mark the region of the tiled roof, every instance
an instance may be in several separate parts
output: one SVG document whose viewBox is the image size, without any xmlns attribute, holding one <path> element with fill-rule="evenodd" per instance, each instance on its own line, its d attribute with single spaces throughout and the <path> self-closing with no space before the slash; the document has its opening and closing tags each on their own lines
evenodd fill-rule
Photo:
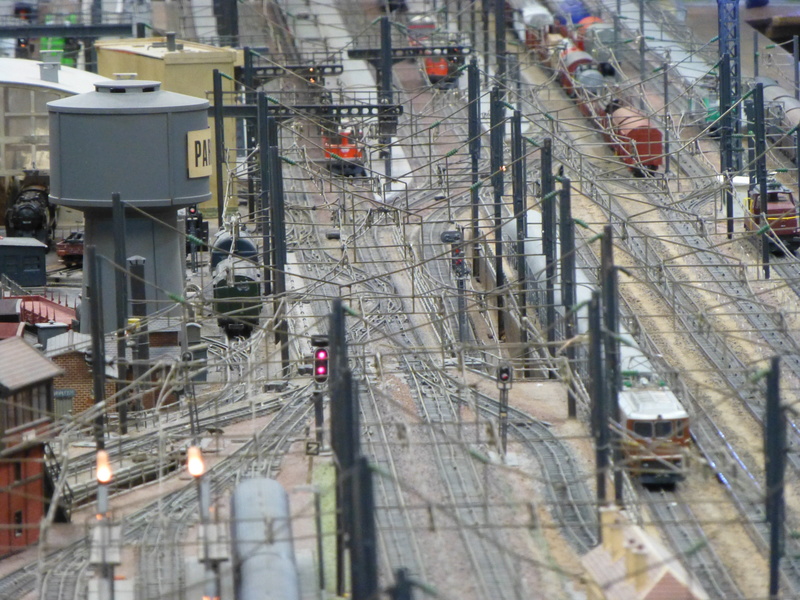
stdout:
<svg viewBox="0 0 800 600">
<path fill-rule="evenodd" d="M 0 393 L 6 394 L 42 381 L 50 379 L 62 374 L 62 370 L 21 338 L 13 337 L 0 342 Z"/>
<path fill-rule="evenodd" d="M 621 520 L 620 525 L 620 536 L 612 536 L 613 530 L 604 533 L 604 542 L 583 556 L 581 561 L 590 577 L 603 593 L 605 598 L 616 600 L 708 600 L 708 596 L 695 578 L 690 575 L 679 561 L 676 555 L 665 547 L 660 541 L 645 532 L 642 528 Z M 637 572 L 628 572 L 629 566 L 626 554 L 633 551 L 638 552 L 645 562 Z M 617 548 L 618 558 L 614 561 L 611 551 L 613 547 Z M 642 581 L 636 581 L 642 575 Z"/>
<path fill-rule="evenodd" d="M 25 325 L 24 323 L 4 323 L 0 322 L 0 340 L 15 337 L 21 337 L 23 333 Z"/>
</svg>

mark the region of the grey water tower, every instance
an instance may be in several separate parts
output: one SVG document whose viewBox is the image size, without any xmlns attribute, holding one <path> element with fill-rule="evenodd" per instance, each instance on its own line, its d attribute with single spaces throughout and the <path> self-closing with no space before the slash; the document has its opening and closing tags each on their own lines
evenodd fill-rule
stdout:
<svg viewBox="0 0 800 600">
<path fill-rule="evenodd" d="M 177 210 L 210 199 L 209 178 L 212 170 L 211 141 L 206 100 L 161 90 L 159 82 L 132 80 L 97 82 L 93 91 L 48 103 L 50 120 L 51 176 L 50 201 L 83 211 L 85 218 L 85 243 L 96 245 L 98 255 L 114 260 L 114 242 L 112 220 L 112 193 L 119 192 L 123 202 L 142 210 L 126 210 L 126 251 L 129 256 L 138 255 L 145 258 L 147 314 L 176 308 L 168 294 L 181 294 L 184 286 L 184 241 L 178 230 Z M 101 261 L 102 298 L 105 331 L 115 330 L 116 319 L 114 273 L 109 261 Z M 85 314 L 80 328 L 84 331 L 89 320 Z M 84 278 L 84 298 L 87 283 Z"/>
</svg>

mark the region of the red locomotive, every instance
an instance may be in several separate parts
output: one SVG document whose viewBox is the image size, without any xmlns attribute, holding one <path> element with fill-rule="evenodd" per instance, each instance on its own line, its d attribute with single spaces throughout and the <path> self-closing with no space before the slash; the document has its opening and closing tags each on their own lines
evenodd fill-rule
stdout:
<svg viewBox="0 0 800 600">
<path fill-rule="evenodd" d="M 366 177 L 366 173 L 364 157 L 364 144 L 361 132 L 352 127 L 336 126 L 333 131 L 323 133 L 322 140 L 325 162 L 332 173 L 344 176 Z"/>
<path fill-rule="evenodd" d="M 458 45 L 451 41 L 448 34 L 439 32 L 436 21 L 433 17 L 423 14 L 411 18 L 408 27 L 409 45 L 414 46 L 451 46 L 450 52 L 446 55 L 424 56 L 423 61 L 425 74 L 431 86 L 443 89 L 451 89 L 456 87 L 458 79 L 458 69 L 464 64 L 464 58 L 458 52 Z"/>
<path fill-rule="evenodd" d="M 772 177 L 767 184 L 767 220 L 772 234 L 781 240 L 789 249 L 793 251 L 800 247 L 800 220 L 798 216 L 798 206 L 791 191 Z M 751 232 L 757 232 L 761 227 L 761 198 L 760 189 L 757 185 L 751 188 L 746 203 L 746 212 L 744 221 L 745 229 Z"/>
</svg>

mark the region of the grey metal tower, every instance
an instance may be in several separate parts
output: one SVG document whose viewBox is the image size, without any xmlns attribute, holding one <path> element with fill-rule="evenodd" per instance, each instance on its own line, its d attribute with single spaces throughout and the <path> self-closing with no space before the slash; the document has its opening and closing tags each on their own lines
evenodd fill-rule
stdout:
<svg viewBox="0 0 800 600">
<path fill-rule="evenodd" d="M 207 100 L 160 90 L 160 82 L 126 80 L 96 83 L 96 90 L 49 103 L 51 156 L 51 202 L 83 210 L 85 214 L 85 243 L 96 247 L 97 254 L 102 256 L 100 293 L 102 302 L 104 329 L 110 331 L 116 328 L 116 295 L 113 266 L 115 238 L 112 223 L 112 193 L 119 192 L 122 202 L 139 210 L 126 210 L 126 251 L 145 258 L 147 314 L 175 306 L 170 295 L 181 295 L 184 285 L 185 251 L 184 240 L 178 229 L 177 211 L 182 207 L 203 202 L 211 197 L 209 183 L 213 162 L 211 138 L 207 113 L 209 104 Z M 81 332 L 89 320 L 84 313 Z M 84 278 L 84 299 L 88 282 Z"/>
<path fill-rule="evenodd" d="M 720 111 L 724 112 L 741 99 L 742 93 L 739 4 L 739 0 L 718 0 L 719 53 L 720 59 L 727 55 L 729 67 L 730 96 L 726 98 L 721 97 L 727 93 L 727 89 L 720 89 Z M 735 110 L 732 115 L 731 124 L 732 141 L 728 166 L 734 170 L 740 170 L 742 166 L 741 148 L 741 144 L 737 135 L 740 130 L 740 118 L 741 110 Z M 720 61 L 720 69 L 725 68 Z"/>
</svg>

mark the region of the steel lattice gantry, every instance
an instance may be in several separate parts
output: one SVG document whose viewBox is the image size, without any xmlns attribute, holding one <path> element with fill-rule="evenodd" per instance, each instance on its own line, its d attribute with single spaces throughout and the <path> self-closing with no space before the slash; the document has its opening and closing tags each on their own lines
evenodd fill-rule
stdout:
<svg viewBox="0 0 800 600">
<path fill-rule="evenodd" d="M 727 54 L 728 73 L 719 75 L 721 80 L 719 105 L 720 113 L 724 115 L 735 103 L 741 100 L 742 92 L 739 5 L 739 0 L 718 0 L 719 55 L 720 59 L 720 71 L 726 67 L 723 59 Z M 722 171 L 732 169 L 737 170 L 741 168 L 741 153 L 736 151 L 737 143 L 737 135 L 740 130 L 739 110 L 735 110 L 730 121 L 730 138 L 728 143 L 732 146 L 726 151 L 723 147 L 723 160 Z M 729 78 L 724 77 L 729 74 Z"/>
<path fill-rule="evenodd" d="M 731 88 L 734 101 L 741 98 L 741 66 L 740 33 L 739 6 L 738 0 L 718 0 L 719 51 L 720 58 L 727 53 L 730 58 Z"/>
</svg>

